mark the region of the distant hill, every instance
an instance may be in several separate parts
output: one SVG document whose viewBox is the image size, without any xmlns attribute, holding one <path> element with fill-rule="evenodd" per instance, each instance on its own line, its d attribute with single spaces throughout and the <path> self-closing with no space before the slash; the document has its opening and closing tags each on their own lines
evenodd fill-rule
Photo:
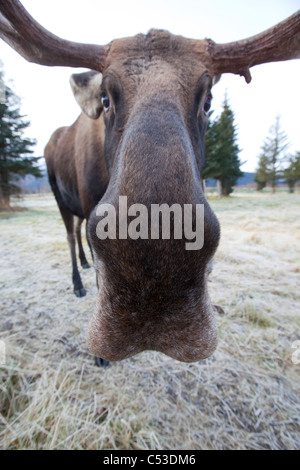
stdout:
<svg viewBox="0 0 300 470">
<path fill-rule="evenodd" d="M 18 184 L 21 188 L 23 193 L 31 193 L 46 192 L 50 191 L 50 187 L 48 179 L 48 175 L 46 174 L 41 178 L 37 178 L 32 175 L 26 175 L 25 177 L 18 181 Z"/>
<path fill-rule="evenodd" d="M 244 172 L 244 175 L 238 179 L 237 183 L 236 183 L 235 187 L 242 186 L 246 186 L 250 184 L 252 185 L 255 184 L 254 178 L 255 174 L 254 172 Z M 216 187 L 216 180 L 211 178 L 207 178 L 206 180 L 205 178 L 206 187 Z"/>
<path fill-rule="evenodd" d="M 43 174 L 43 178 L 37 178 L 31 175 L 28 175 L 24 178 L 20 179 L 18 183 L 24 193 L 47 192 L 51 190 L 48 180 L 47 170 L 44 161 L 42 162 L 41 167 Z M 249 172 L 244 172 L 244 176 L 238 179 L 236 187 L 241 186 L 246 186 L 250 184 L 252 185 L 255 184 L 254 179 L 255 173 Z M 216 187 L 216 179 L 209 178 L 205 180 L 207 187 Z"/>
<path fill-rule="evenodd" d="M 23 178 L 20 178 L 17 183 L 20 187 L 23 193 L 32 193 L 47 192 L 52 191 L 49 184 L 47 170 L 45 162 L 41 156 L 40 166 L 39 165 L 44 177 L 38 178 L 32 175 L 27 175 Z"/>
</svg>

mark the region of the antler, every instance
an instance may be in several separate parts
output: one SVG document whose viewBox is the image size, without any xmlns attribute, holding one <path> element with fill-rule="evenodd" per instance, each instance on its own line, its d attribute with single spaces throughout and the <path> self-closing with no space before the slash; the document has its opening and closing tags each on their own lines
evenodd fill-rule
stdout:
<svg viewBox="0 0 300 470">
<path fill-rule="evenodd" d="M 100 72 L 104 69 L 105 60 L 110 48 L 110 44 L 103 46 L 78 43 L 62 39 L 54 35 L 41 26 L 31 17 L 18 0 L 0 0 L 0 37 L 28 61 L 43 65 L 54 66 L 86 67 Z M 245 40 L 223 44 L 218 44 L 210 39 L 197 42 L 201 44 L 201 54 L 205 63 L 215 76 L 224 73 L 232 73 L 239 74 L 245 77 L 248 84 L 251 80 L 250 68 L 255 65 L 270 62 L 300 58 L 300 10 L 292 16 L 264 32 Z M 202 53 L 205 44 L 205 54 Z"/>
<path fill-rule="evenodd" d="M 259 34 L 244 40 L 223 44 L 217 44 L 210 39 L 207 39 L 207 50 L 209 58 L 209 67 L 215 76 L 224 73 L 231 73 L 243 75 L 247 83 L 251 82 L 250 67 L 268 62 L 281 61 L 300 58 L 300 9 L 297 12 L 285 20 L 279 23 L 275 26 Z"/>
<path fill-rule="evenodd" d="M 18 0 L 0 0 L 0 37 L 28 61 L 43 65 L 52 66 L 86 67 L 101 72 L 104 66 L 105 59 L 108 53 L 110 45 L 104 46 L 78 43 L 62 39 L 54 35 L 44 28 L 33 19 Z"/>
</svg>

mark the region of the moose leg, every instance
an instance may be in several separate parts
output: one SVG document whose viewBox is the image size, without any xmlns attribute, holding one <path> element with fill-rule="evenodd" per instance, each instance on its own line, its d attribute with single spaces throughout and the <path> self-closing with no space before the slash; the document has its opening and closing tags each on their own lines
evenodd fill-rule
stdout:
<svg viewBox="0 0 300 470">
<path fill-rule="evenodd" d="M 91 267 L 90 266 L 86 258 L 83 247 L 82 243 L 81 230 L 81 226 L 83 222 L 84 219 L 77 217 L 76 220 L 76 235 L 79 253 L 79 258 L 83 269 L 87 269 Z"/>
<path fill-rule="evenodd" d="M 79 272 L 76 257 L 76 238 L 74 232 L 74 216 L 69 211 L 65 210 L 61 207 L 60 208 L 61 214 L 66 227 L 67 233 L 67 238 L 69 245 L 71 255 L 72 265 L 72 277 L 74 289 L 74 292 L 77 297 L 82 297 L 86 295 L 86 292 L 83 286 Z"/>
<path fill-rule="evenodd" d="M 106 360 L 96 356 L 94 357 L 95 359 L 95 365 L 98 367 L 108 367 L 110 365 L 109 361 Z"/>
<path fill-rule="evenodd" d="M 94 356 L 95 365 L 98 367 L 109 367 L 110 363 L 110 362 L 106 360 L 96 356 Z M 94 258 L 92 249 L 91 245 L 87 228 L 87 223 L 86 225 L 86 237 L 91 253 L 93 261 L 94 261 Z M 96 284 L 98 289 L 99 289 L 98 278 L 96 274 Z"/>
<path fill-rule="evenodd" d="M 86 239 L 89 246 L 90 251 L 91 253 L 92 259 L 94 262 L 94 257 L 91 244 L 89 237 L 88 228 L 88 223 L 86 223 Z"/>
<path fill-rule="evenodd" d="M 72 276 L 75 296 L 82 297 L 86 295 L 86 291 L 83 287 L 80 275 L 78 269 L 76 258 L 76 241 L 74 233 L 74 216 L 65 206 L 59 190 L 57 185 L 55 176 L 49 167 L 48 168 L 49 182 L 51 186 L 52 191 L 54 195 L 59 209 L 66 228 L 67 233 L 67 237 L 70 249 L 71 254 L 72 266 Z"/>
</svg>

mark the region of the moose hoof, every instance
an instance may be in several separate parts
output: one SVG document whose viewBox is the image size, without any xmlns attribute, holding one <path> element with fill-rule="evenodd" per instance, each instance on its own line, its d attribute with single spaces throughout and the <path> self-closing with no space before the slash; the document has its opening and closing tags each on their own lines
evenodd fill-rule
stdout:
<svg viewBox="0 0 300 470">
<path fill-rule="evenodd" d="M 80 288 L 82 289 L 74 290 L 74 292 L 76 296 L 76 297 L 80 297 L 78 298 L 86 296 L 86 290 L 84 288 Z"/>
<path fill-rule="evenodd" d="M 95 355 L 95 365 L 98 367 L 108 367 L 109 365 L 109 361 L 106 360 L 99 357 L 96 357 Z"/>
<path fill-rule="evenodd" d="M 89 263 L 87 262 L 85 263 L 83 263 L 82 266 L 83 269 L 89 269 L 90 267 Z"/>
</svg>

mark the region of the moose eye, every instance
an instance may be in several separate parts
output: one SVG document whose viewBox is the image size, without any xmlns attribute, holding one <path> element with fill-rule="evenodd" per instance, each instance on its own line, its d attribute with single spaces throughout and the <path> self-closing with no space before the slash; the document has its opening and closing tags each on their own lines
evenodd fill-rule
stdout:
<svg viewBox="0 0 300 470">
<path fill-rule="evenodd" d="M 204 109 L 205 113 L 208 113 L 209 109 L 210 111 L 212 100 L 212 96 L 210 96 L 212 95 L 208 96 L 204 104 Z"/>
<path fill-rule="evenodd" d="M 110 102 L 108 96 L 104 95 L 103 95 L 101 99 L 101 100 L 103 107 L 104 111 L 107 112 L 109 110 L 110 106 Z"/>
</svg>

